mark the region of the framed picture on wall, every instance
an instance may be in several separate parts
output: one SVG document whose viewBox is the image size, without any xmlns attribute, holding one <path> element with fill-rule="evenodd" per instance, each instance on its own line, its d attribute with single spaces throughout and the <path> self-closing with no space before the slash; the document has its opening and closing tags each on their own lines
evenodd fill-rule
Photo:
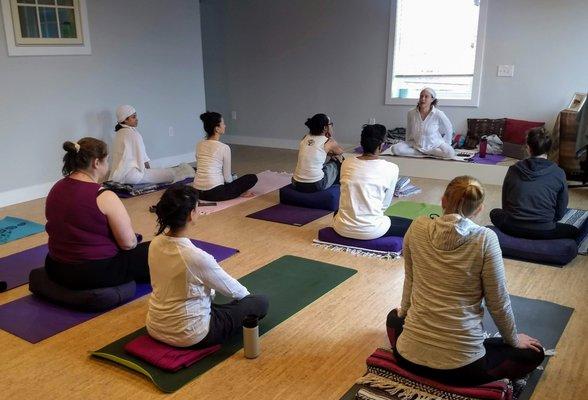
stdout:
<svg viewBox="0 0 588 400">
<path fill-rule="evenodd" d="M 576 92 L 573 97 L 567 109 L 567 110 L 574 111 L 580 111 L 585 102 L 587 97 L 587 93 L 580 93 Z"/>
</svg>

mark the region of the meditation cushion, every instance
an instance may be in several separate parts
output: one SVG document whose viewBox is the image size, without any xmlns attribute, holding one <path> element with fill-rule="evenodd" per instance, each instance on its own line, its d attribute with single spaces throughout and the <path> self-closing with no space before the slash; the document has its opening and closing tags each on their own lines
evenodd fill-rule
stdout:
<svg viewBox="0 0 588 400">
<path fill-rule="evenodd" d="M 280 188 L 279 193 L 280 203 L 294 206 L 335 211 L 339 209 L 340 185 L 334 185 L 325 190 L 312 193 L 303 193 L 295 190 L 291 184 Z"/>
<path fill-rule="evenodd" d="M 203 358 L 219 350 L 222 345 L 214 345 L 210 347 L 202 349 L 182 348 L 174 347 L 158 341 L 152 338 L 148 335 L 141 335 L 129 342 L 124 346 L 124 350 L 128 353 L 166 371 L 174 372 L 192 365 Z"/>
<path fill-rule="evenodd" d="M 403 244 L 403 238 L 401 237 L 388 236 L 370 240 L 361 240 L 348 238 L 338 235 L 332 227 L 327 227 L 319 230 L 318 234 L 318 238 L 320 241 L 352 247 L 387 252 L 401 252 Z"/>
<path fill-rule="evenodd" d="M 504 257 L 543 264 L 554 265 L 564 265 L 572 261 L 578 253 L 576 240 L 571 239 L 534 240 L 514 237 L 504 233 L 494 226 L 487 226 L 497 234 L 501 249 Z"/>
<path fill-rule="evenodd" d="M 52 281 L 47 274 L 44 267 L 31 270 L 29 277 L 29 289 L 32 293 L 49 301 L 55 303 L 79 310 L 93 312 L 107 310 L 115 307 L 129 300 L 134 296 L 136 289 L 136 285 L 134 281 L 123 284 L 119 286 L 84 290 L 73 290 L 62 286 Z"/>
<path fill-rule="evenodd" d="M 365 390 L 369 392 L 374 389 L 375 394 L 389 393 L 390 397 L 385 396 L 368 398 L 391 399 L 397 399 L 401 398 L 411 399 L 417 397 L 421 399 L 477 399 L 508 400 L 512 399 L 512 389 L 505 379 L 477 386 L 453 386 L 434 381 L 414 374 L 399 366 L 392 351 L 379 348 L 367 360 L 367 374 L 356 382 L 360 387 L 360 391 Z"/>
</svg>

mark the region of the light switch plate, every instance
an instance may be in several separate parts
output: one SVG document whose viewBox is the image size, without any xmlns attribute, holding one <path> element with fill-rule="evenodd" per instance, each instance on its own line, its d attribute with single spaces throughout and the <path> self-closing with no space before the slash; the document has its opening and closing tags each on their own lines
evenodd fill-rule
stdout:
<svg viewBox="0 0 588 400">
<path fill-rule="evenodd" d="M 514 65 L 499 65 L 498 67 L 497 76 L 500 77 L 513 77 L 514 75 Z"/>
</svg>

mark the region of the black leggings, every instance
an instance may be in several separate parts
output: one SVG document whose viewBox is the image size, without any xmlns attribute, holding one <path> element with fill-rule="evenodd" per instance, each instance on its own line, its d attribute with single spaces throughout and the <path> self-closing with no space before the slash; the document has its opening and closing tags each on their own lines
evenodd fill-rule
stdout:
<svg viewBox="0 0 588 400">
<path fill-rule="evenodd" d="M 523 378 L 535 369 L 542 363 L 545 356 L 543 350 L 539 351 L 531 349 L 521 349 L 513 347 L 503 342 L 502 338 L 490 338 L 483 341 L 486 353 L 482 358 L 462 367 L 446 370 L 435 369 L 410 362 L 401 356 L 396 349 L 396 341 L 403 329 L 404 318 L 399 318 L 395 309 L 388 314 L 386 325 L 388 334 L 398 365 L 410 372 L 445 384 L 460 386 L 472 386 L 487 383 L 506 378 L 513 380 Z"/>
<path fill-rule="evenodd" d="M 407 218 L 400 217 L 394 216 L 389 216 L 391 221 L 391 225 L 387 232 L 382 237 L 389 236 L 404 237 L 406 233 L 412 222 L 412 220 Z"/>
<path fill-rule="evenodd" d="M 501 231 L 512 236 L 535 240 L 566 239 L 575 239 L 580 234 L 579 229 L 572 225 L 557 222 L 554 229 L 546 230 L 537 230 L 519 226 L 501 209 L 493 209 L 490 213 L 491 222 Z"/>
<path fill-rule="evenodd" d="M 212 304 L 211 309 L 209 332 L 200 342 L 193 346 L 195 348 L 205 348 L 217 344 L 222 344 L 231 337 L 241 332 L 242 328 L 243 319 L 248 316 L 255 316 L 261 319 L 268 313 L 269 303 L 267 296 L 258 294 L 259 295 L 249 295 L 240 300 L 235 300 L 227 304 L 220 305 Z"/>
<path fill-rule="evenodd" d="M 208 190 L 199 190 L 199 198 L 206 201 L 223 201 L 236 198 L 250 189 L 257 183 L 258 179 L 255 174 L 248 174 L 238 178 L 231 182 L 220 185 Z"/>
<path fill-rule="evenodd" d="M 71 289 L 78 290 L 117 286 L 131 281 L 144 282 L 150 282 L 150 278 L 148 262 L 148 251 L 150 242 L 144 242 L 139 244 L 132 250 L 121 251 L 112 258 L 100 260 L 91 260 L 74 264 L 58 262 L 47 255 L 45 263 L 45 268 L 50 279 L 56 283 Z"/>
</svg>

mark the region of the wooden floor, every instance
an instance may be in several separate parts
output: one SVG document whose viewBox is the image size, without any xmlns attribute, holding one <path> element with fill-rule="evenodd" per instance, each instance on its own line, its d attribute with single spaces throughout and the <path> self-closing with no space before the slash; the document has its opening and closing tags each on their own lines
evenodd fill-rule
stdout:
<svg viewBox="0 0 588 400">
<path fill-rule="evenodd" d="M 222 266 L 235 277 L 240 277 L 283 255 L 290 254 L 358 269 L 357 274 L 262 337 L 262 355 L 256 360 L 246 360 L 241 351 L 171 395 L 163 395 L 143 376 L 88 357 L 88 351 L 97 349 L 144 325 L 147 306 L 147 296 L 34 345 L 0 330 L 0 397 L 8 399 L 106 399 L 191 398 L 220 400 L 225 399 L 338 399 L 365 370 L 365 360 L 375 348 L 387 344 L 384 326 L 386 313 L 400 302 L 403 278 L 403 260 L 386 261 L 354 256 L 313 247 L 311 243 L 318 229 L 330 225 L 331 215 L 302 227 L 296 227 L 245 218 L 247 214 L 278 203 L 277 193 L 271 193 L 214 214 L 201 217 L 191 232 L 192 237 L 240 249 L 240 253 L 223 262 Z M 588 391 L 588 258 L 580 256 L 564 269 L 505 260 L 509 291 L 516 295 L 547 300 L 576 309 L 544 374 L 534 393 L 533 399 L 586 399 Z M 258 172 L 266 169 L 292 171 L 296 161 L 296 151 L 233 146 L 233 168 L 237 173 Z M 155 230 L 154 217 L 147 208 L 156 203 L 161 192 L 124 200 L 136 230 L 150 240 Z M 0 209 L 0 216 L 11 215 L 44 223 L 44 198 Z M 438 203 L 447 181 L 417 178 L 414 182 L 424 190 L 410 200 Z M 46 242 L 46 234 L 40 234 L 0 246 L 0 257 Z M 500 205 L 500 186 L 487 186 L 486 210 L 478 222 L 484 224 L 489 223 L 488 210 Z M 588 208 L 588 188 L 571 192 L 570 207 Z M 5 303 L 28 294 L 27 285 L 1 294 L 0 303 Z"/>
</svg>

